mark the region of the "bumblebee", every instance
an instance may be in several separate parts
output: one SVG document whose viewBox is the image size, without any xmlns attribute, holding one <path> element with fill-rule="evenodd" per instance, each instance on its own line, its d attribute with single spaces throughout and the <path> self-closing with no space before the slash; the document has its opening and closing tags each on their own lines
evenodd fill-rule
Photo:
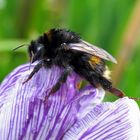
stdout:
<svg viewBox="0 0 140 140">
<path fill-rule="evenodd" d="M 121 98 L 124 97 L 124 93 L 118 89 L 112 86 L 112 83 L 109 78 L 107 74 L 109 71 L 105 63 L 105 61 L 110 61 L 114 63 L 117 63 L 116 59 L 106 51 L 103 49 L 95 46 L 85 41 L 78 35 L 74 32 L 64 29 L 50 29 L 49 31 L 40 36 L 35 40 L 31 41 L 30 45 L 28 47 L 28 51 L 31 63 L 36 62 L 34 61 L 39 61 L 32 71 L 29 76 L 24 82 L 25 83 L 31 79 L 35 73 L 37 73 L 42 66 L 44 66 L 47 68 L 51 68 L 53 65 L 64 68 L 64 70 L 62 74 L 59 78 L 57 82 L 53 87 L 51 90 L 50 94 L 55 93 L 67 79 L 68 75 L 73 71 L 74 71 L 83 78 L 87 80 L 93 87 L 97 88 L 102 87 L 103 89 L 108 91 L 112 93 Z"/>
</svg>

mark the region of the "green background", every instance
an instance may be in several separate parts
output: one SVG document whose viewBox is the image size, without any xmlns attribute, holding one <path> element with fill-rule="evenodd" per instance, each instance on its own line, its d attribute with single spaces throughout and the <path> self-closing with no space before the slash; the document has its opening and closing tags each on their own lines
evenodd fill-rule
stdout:
<svg viewBox="0 0 140 140">
<path fill-rule="evenodd" d="M 140 28 L 139 22 L 140 10 L 140 4 L 139 0 L 84 0 L 86 1 L 78 0 L 23 0 L 0 0 L 0 81 L 12 70 L 17 66 L 22 64 L 28 62 L 27 48 L 25 47 L 14 52 L 10 51 L 14 48 L 22 44 L 28 44 L 31 40 L 36 38 L 44 32 L 48 31 L 51 28 L 67 28 L 80 34 L 83 39 L 87 41 L 103 48 L 109 52 L 115 57 L 118 58 L 118 65 L 113 64 L 106 62 L 112 70 L 112 75 L 115 86 L 119 88 L 127 94 L 127 96 L 134 97 L 140 97 L 140 48 L 139 33 L 137 32 Z M 117 99 L 110 94 L 107 94 L 107 101 L 109 97 L 110 98 Z"/>
</svg>

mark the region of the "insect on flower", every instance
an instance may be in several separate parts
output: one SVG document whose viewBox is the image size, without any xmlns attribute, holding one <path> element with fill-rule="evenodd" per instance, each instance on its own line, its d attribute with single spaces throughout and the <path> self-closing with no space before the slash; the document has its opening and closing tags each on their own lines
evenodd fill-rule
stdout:
<svg viewBox="0 0 140 140">
<path fill-rule="evenodd" d="M 112 86 L 112 83 L 106 73 L 110 73 L 109 72 L 108 68 L 105 63 L 106 60 L 110 61 L 114 63 L 117 63 L 116 59 L 111 55 L 107 52 L 101 48 L 95 46 L 83 40 L 75 33 L 65 29 L 52 29 L 40 36 L 35 40 L 31 41 L 30 46 L 29 44 L 28 49 L 30 60 L 31 64 L 32 63 L 38 60 L 39 62 L 34 68 L 32 72 L 31 72 L 29 76 L 23 83 L 25 83 L 31 79 L 35 73 L 39 71 L 39 69 L 43 66 L 47 68 L 51 68 L 53 65 L 58 66 L 64 68 L 64 70 L 62 74 L 59 78 L 57 82 L 53 87 L 51 90 L 49 95 L 56 92 L 67 79 L 68 75 L 73 71 L 74 71 L 79 75 L 88 81 L 92 86 L 96 88 L 101 87 L 106 90 L 112 93 L 121 98 L 124 97 L 124 93 L 118 89 Z M 20 46 L 14 49 L 14 50 L 18 48 L 23 46 Z"/>
</svg>

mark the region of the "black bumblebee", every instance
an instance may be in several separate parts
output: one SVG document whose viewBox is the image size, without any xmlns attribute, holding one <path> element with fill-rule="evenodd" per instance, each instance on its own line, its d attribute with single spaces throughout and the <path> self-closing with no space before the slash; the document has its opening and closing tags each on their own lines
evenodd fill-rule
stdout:
<svg viewBox="0 0 140 140">
<path fill-rule="evenodd" d="M 64 68 L 64 72 L 62 74 L 59 78 L 57 82 L 53 87 L 50 93 L 55 93 L 60 87 L 67 79 L 68 75 L 73 71 L 74 71 L 79 75 L 87 80 L 92 86 L 96 88 L 101 87 L 106 90 L 114 94 L 119 97 L 124 97 L 124 94 L 119 89 L 112 87 L 112 83 L 109 79 L 108 75 L 105 73 L 108 73 L 108 69 L 105 63 L 106 60 L 110 61 L 114 63 L 117 63 L 116 59 L 107 52 L 106 51 L 91 44 L 83 40 L 75 33 L 65 29 L 52 29 L 45 33 L 41 36 L 40 36 L 35 40 L 31 41 L 31 42 L 28 48 L 29 55 L 31 62 L 32 63 L 38 60 L 39 62 L 34 68 L 27 79 L 27 80 L 23 82 L 25 83 L 30 80 L 35 73 L 38 72 L 41 67 L 44 66 L 47 68 L 51 68 L 54 65 Z"/>
</svg>

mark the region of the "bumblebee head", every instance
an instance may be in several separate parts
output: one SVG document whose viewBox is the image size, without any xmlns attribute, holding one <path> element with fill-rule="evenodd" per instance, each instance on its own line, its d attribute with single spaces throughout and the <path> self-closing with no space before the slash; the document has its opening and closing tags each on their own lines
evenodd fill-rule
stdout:
<svg viewBox="0 0 140 140">
<path fill-rule="evenodd" d="M 36 41 L 31 41 L 31 42 L 28 48 L 29 58 L 30 56 L 30 62 L 32 63 L 36 61 L 37 60 L 42 60 L 43 59 L 46 52 L 45 48 L 45 44 L 44 46 L 43 42 L 39 42 L 38 40 L 34 40 Z"/>
</svg>

